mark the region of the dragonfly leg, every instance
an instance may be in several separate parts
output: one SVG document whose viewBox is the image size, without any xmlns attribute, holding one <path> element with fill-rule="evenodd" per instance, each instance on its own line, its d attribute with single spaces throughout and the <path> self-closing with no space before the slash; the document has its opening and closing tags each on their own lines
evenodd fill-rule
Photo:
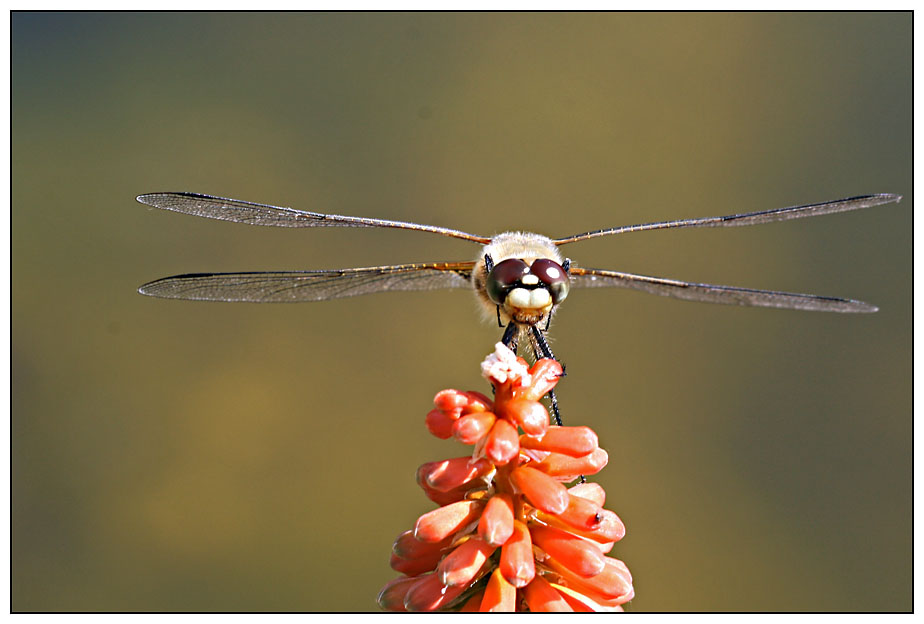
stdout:
<svg viewBox="0 0 924 624">
<path fill-rule="evenodd" d="M 549 358 L 558 361 L 552 352 L 545 338 L 540 330 L 536 326 L 531 326 L 531 345 L 535 356 L 537 360 L 543 357 Z M 556 395 L 554 389 L 548 392 L 553 415 L 557 426 L 562 426 L 563 422 L 561 417 Z M 579 483 L 586 483 L 584 475 L 579 475 Z M 564 367 L 561 375 L 564 376 Z"/>
<path fill-rule="evenodd" d="M 512 350 L 515 355 L 517 353 L 518 347 L 519 329 L 515 323 L 511 321 L 506 328 L 501 340 L 502 344 L 503 344 Z"/>
<path fill-rule="evenodd" d="M 547 358 L 558 361 L 551 351 L 545 338 L 540 330 L 534 326 L 530 326 L 531 336 L 531 345 L 536 359 Z M 557 426 L 562 426 L 562 419 L 560 413 L 556 396 L 554 390 L 550 390 L 548 394 L 550 401 L 555 422 Z"/>
</svg>

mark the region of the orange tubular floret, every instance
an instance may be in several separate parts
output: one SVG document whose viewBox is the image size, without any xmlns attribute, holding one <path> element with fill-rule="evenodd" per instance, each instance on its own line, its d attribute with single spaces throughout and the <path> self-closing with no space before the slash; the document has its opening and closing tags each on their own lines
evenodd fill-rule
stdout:
<svg viewBox="0 0 924 624">
<path fill-rule="evenodd" d="M 529 372 L 532 382 L 530 386 L 522 392 L 522 397 L 528 399 L 537 401 L 554 388 L 563 373 L 562 367 L 560 363 L 552 359 L 541 359 L 533 365 Z"/>
<path fill-rule="evenodd" d="M 493 468 L 490 462 L 483 459 L 474 460 L 469 456 L 425 463 L 418 469 L 417 476 L 418 483 L 426 485 L 438 491 L 445 492 L 457 488 L 489 473 Z"/>
<path fill-rule="evenodd" d="M 520 439 L 520 443 L 523 448 L 535 449 L 565 454 L 572 457 L 581 457 L 595 451 L 598 447 L 598 438 L 593 430 L 585 426 L 574 427 L 556 426 L 548 429 L 544 435 L 537 437 L 523 435 Z"/>
<path fill-rule="evenodd" d="M 565 528 L 575 528 L 585 530 L 592 530 L 599 526 L 602 518 L 601 513 L 601 508 L 593 502 L 579 496 L 574 495 L 572 490 L 569 490 L 569 502 L 567 507 L 562 513 L 555 515 L 547 514 L 540 512 L 542 521 L 548 524 L 554 523 Z"/>
<path fill-rule="evenodd" d="M 551 586 L 569 603 L 575 612 L 621 612 L 624 610 L 619 606 L 607 606 L 595 601 L 584 595 L 570 588 L 552 582 Z"/>
<path fill-rule="evenodd" d="M 591 453 L 582 457 L 571 457 L 558 453 L 551 453 L 535 466 L 550 476 L 565 480 L 572 480 L 581 475 L 594 475 L 605 467 L 608 461 L 608 455 L 605 450 L 599 448 Z"/>
<path fill-rule="evenodd" d="M 498 465 L 505 465 L 518 456 L 519 452 L 519 439 L 516 427 L 504 419 L 497 419 L 488 435 L 482 450 L 487 459 Z"/>
<path fill-rule="evenodd" d="M 392 611 L 404 612 L 406 609 L 404 605 L 404 599 L 410 587 L 416 583 L 418 579 L 413 577 L 400 577 L 388 582 L 380 592 L 377 598 L 377 603 L 384 609 Z"/>
<path fill-rule="evenodd" d="M 485 589 L 484 594 L 480 608 L 480 612 L 514 612 L 516 605 L 516 588 L 506 580 L 497 568 L 492 574 Z"/>
<path fill-rule="evenodd" d="M 452 428 L 458 417 L 453 417 L 449 414 L 438 409 L 433 409 L 427 415 L 425 419 L 425 423 L 429 431 L 435 436 L 441 439 L 448 439 L 452 434 Z"/>
<path fill-rule="evenodd" d="M 523 594 L 528 607 L 533 612 L 573 612 L 574 610 L 558 591 L 557 591 L 543 578 L 537 575 L 524 589 Z"/>
<path fill-rule="evenodd" d="M 580 483 L 569 488 L 569 493 L 573 496 L 577 496 L 592 501 L 600 507 L 604 507 L 606 496 L 605 490 L 598 483 L 588 482 Z"/>
<path fill-rule="evenodd" d="M 468 493 L 472 488 L 470 484 L 465 484 L 457 488 L 443 492 L 434 489 L 428 486 L 424 483 L 418 483 L 428 498 L 439 505 L 447 505 L 465 499 Z"/>
<path fill-rule="evenodd" d="M 461 613 L 479 612 L 485 591 L 486 590 L 482 589 L 473 594 L 465 603 L 460 610 Z"/>
<path fill-rule="evenodd" d="M 464 444 L 473 444 L 486 435 L 491 429 L 495 423 L 496 417 L 493 413 L 485 411 L 479 411 L 463 416 L 453 423 L 451 430 L 451 435 Z"/>
<path fill-rule="evenodd" d="M 559 482 L 543 472 L 529 466 L 521 466 L 511 472 L 511 481 L 533 506 L 542 511 L 553 514 L 558 514 L 564 512 L 568 506 L 569 496 L 567 488 Z"/>
<path fill-rule="evenodd" d="M 434 543 L 421 541 L 414 537 L 413 531 L 404 531 L 395 541 L 392 548 L 393 553 L 397 556 L 406 559 L 412 559 L 418 557 L 425 557 L 433 553 L 442 551 L 450 546 L 451 541 L 448 539 Z"/>
<path fill-rule="evenodd" d="M 600 520 L 593 529 L 582 528 L 561 521 L 565 514 L 558 516 L 538 512 L 537 515 L 540 520 L 550 525 L 562 528 L 576 535 L 590 539 L 600 544 L 611 544 L 622 539 L 625 535 L 625 526 L 616 514 L 610 510 L 602 509 L 598 511 Z M 580 498 L 572 495 L 571 500 Z M 603 552 L 608 552 L 608 548 Z"/>
<path fill-rule="evenodd" d="M 509 494 L 495 494 L 488 501 L 478 525 L 478 533 L 486 543 L 496 546 L 501 546 L 510 538 L 514 530 L 513 500 Z"/>
<path fill-rule="evenodd" d="M 390 558 L 390 565 L 392 569 L 412 578 L 434 570 L 442 557 L 442 553 L 437 552 L 419 556 L 414 558 L 403 558 L 393 553 Z"/>
<path fill-rule="evenodd" d="M 468 398 L 468 402 L 463 409 L 463 415 L 482 411 L 490 411 L 493 405 L 493 401 L 483 394 L 476 391 L 466 391 L 465 394 Z"/>
<path fill-rule="evenodd" d="M 586 595 L 595 601 L 611 605 L 625 603 L 634 596 L 631 575 L 623 562 L 609 557 L 605 557 L 606 564 L 603 572 L 593 577 L 585 578 L 574 573 L 560 562 L 551 557 L 543 562 L 560 575 L 567 586 Z"/>
<path fill-rule="evenodd" d="M 545 407 L 540 403 L 534 400 L 517 399 L 498 404 L 498 412 L 505 417 L 510 418 L 523 429 L 524 433 L 528 435 L 537 436 L 544 434 L 549 428 L 549 416 Z"/>
<path fill-rule="evenodd" d="M 530 532 L 526 525 L 515 519 L 513 535 L 505 543 L 502 548 L 499 567 L 500 572 L 509 583 L 515 587 L 523 587 L 533 580 L 535 573 L 535 563 Z"/>
<path fill-rule="evenodd" d="M 590 577 L 600 574 L 604 570 L 606 563 L 604 556 L 598 547 L 591 542 L 565 531 L 556 528 L 536 525 L 531 528 L 531 536 L 535 544 L 570 570 L 583 577 Z"/>
<path fill-rule="evenodd" d="M 475 578 L 495 549 L 480 539 L 472 537 L 457 547 L 439 563 L 436 570 L 438 578 L 443 585 L 449 587 L 468 584 Z"/>
<path fill-rule="evenodd" d="M 467 393 L 453 389 L 447 389 L 439 392 L 434 397 L 433 402 L 436 408 L 445 412 L 451 412 L 456 411 L 456 419 L 462 408 L 471 403 L 471 398 Z"/>
<path fill-rule="evenodd" d="M 416 583 L 409 588 L 404 599 L 404 606 L 409 611 L 432 611 L 450 605 L 465 589 L 465 585 L 453 588 L 447 588 L 441 585 L 435 572 L 416 578 Z"/>
<path fill-rule="evenodd" d="M 417 520 L 414 531 L 414 535 L 418 540 L 426 542 L 439 542 L 449 537 L 477 519 L 483 510 L 484 502 L 477 500 L 463 500 L 431 511 L 423 515 Z"/>
</svg>

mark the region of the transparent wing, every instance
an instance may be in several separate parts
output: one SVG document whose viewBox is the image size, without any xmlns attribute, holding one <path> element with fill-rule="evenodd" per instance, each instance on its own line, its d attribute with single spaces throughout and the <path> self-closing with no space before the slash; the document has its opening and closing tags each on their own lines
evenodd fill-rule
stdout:
<svg viewBox="0 0 924 624">
<path fill-rule="evenodd" d="M 136 199 L 141 203 L 158 208 L 203 217 L 255 225 L 290 227 L 375 227 L 396 228 L 429 232 L 485 244 L 491 239 L 447 228 L 397 221 L 316 213 L 289 208 L 255 203 L 188 192 L 162 192 L 139 195 Z"/>
<path fill-rule="evenodd" d="M 588 288 L 597 287 L 617 287 L 633 289 L 659 295 L 692 301 L 723 304 L 846 313 L 868 313 L 877 311 L 877 307 L 861 301 L 816 295 L 741 288 L 737 287 L 693 283 L 613 271 L 571 267 L 571 286 Z"/>
<path fill-rule="evenodd" d="M 554 240 L 556 246 L 602 236 L 638 231 L 688 227 L 725 227 L 750 225 L 857 210 L 899 201 L 902 196 L 894 194 L 874 194 L 814 204 L 715 217 L 710 217 L 651 223 L 598 230 Z"/>
<path fill-rule="evenodd" d="M 221 273 L 187 274 L 160 279 L 141 286 L 139 292 L 149 296 L 194 300 L 260 302 L 290 302 L 319 301 L 389 291 L 431 290 L 449 288 L 471 288 L 470 279 L 473 262 L 455 263 L 424 263 L 361 268 L 313 271 Z"/>
</svg>

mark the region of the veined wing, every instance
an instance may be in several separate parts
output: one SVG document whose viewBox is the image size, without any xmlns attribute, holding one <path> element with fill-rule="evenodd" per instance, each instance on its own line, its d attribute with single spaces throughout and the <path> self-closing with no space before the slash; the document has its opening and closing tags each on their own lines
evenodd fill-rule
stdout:
<svg viewBox="0 0 924 624">
<path fill-rule="evenodd" d="M 425 263 L 359 268 L 311 271 L 219 273 L 187 274 L 160 279 L 141 286 L 139 292 L 146 295 L 169 298 L 196 300 L 258 302 L 290 302 L 319 301 L 389 291 L 433 290 L 447 288 L 471 288 L 472 261 L 452 263 Z"/>
<path fill-rule="evenodd" d="M 902 196 L 894 194 L 873 194 L 814 204 L 723 216 L 699 218 L 650 223 L 597 230 L 554 240 L 556 246 L 597 237 L 628 232 L 685 227 L 725 227 L 751 225 L 856 210 L 899 201 Z"/>
<path fill-rule="evenodd" d="M 197 216 L 255 225 L 290 227 L 375 227 L 396 228 L 429 232 L 451 237 L 487 244 L 491 239 L 447 228 L 398 221 L 317 213 L 289 208 L 255 203 L 188 192 L 161 192 L 138 195 L 136 199 L 141 203 L 159 208 Z"/>
<path fill-rule="evenodd" d="M 861 301 L 808 294 L 792 293 L 686 282 L 613 271 L 572 267 L 570 271 L 572 287 L 617 287 L 634 289 L 654 294 L 692 301 L 723 304 L 846 313 L 868 313 L 877 311 L 878 307 Z"/>
</svg>

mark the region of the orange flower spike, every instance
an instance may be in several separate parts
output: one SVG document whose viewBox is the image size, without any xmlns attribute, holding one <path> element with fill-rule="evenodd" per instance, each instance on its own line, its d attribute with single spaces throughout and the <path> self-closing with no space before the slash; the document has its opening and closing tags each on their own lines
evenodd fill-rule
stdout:
<svg viewBox="0 0 924 624">
<path fill-rule="evenodd" d="M 540 576 L 537 575 L 524 589 L 523 594 L 526 602 L 531 612 L 573 612 L 574 610 L 558 591 L 555 590 L 550 583 Z"/>
<path fill-rule="evenodd" d="M 551 557 L 556 559 L 570 570 L 583 577 L 590 577 L 600 574 L 606 566 L 605 558 L 599 547 L 589 541 L 565 531 L 556 528 L 536 525 L 531 528 L 531 536 L 534 543 Z"/>
<path fill-rule="evenodd" d="M 480 608 L 480 612 L 514 612 L 516 605 L 516 588 L 507 581 L 501 573 L 499 569 L 495 569 L 491 576 L 485 589 L 484 594 Z"/>
<path fill-rule="evenodd" d="M 582 457 L 571 457 L 558 453 L 550 453 L 547 457 L 537 464 L 536 468 L 553 477 L 570 481 L 581 475 L 590 475 L 595 474 L 604 468 L 608 461 L 608 455 L 605 450 L 599 448 L 591 453 Z"/>
<path fill-rule="evenodd" d="M 444 586 L 451 587 L 462 585 L 468 585 L 476 576 L 496 548 L 477 538 L 473 538 L 465 541 L 439 562 L 436 571 L 440 581 Z"/>
<path fill-rule="evenodd" d="M 491 463 L 483 459 L 473 460 L 468 456 L 433 462 L 429 462 L 419 467 L 417 474 L 418 484 L 426 485 L 435 490 L 445 492 L 466 484 L 477 478 L 484 476 L 493 470 Z"/>
<path fill-rule="evenodd" d="M 451 429 L 451 435 L 464 444 L 474 444 L 488 433 L 494 425 L 497 418 L 493 413 L 485 411 L 479 411 L 463 416 L 453 423 Z"/>
<path fill-rule="evenodd" d="M 526 525 L 518 520 L 514 520 L 514 533 L 503 545 L 500 558 L 499 571 L 507 581 L 514 587 L 524 587 L 535 578 L 535 558 L 532 548 L 532 542 L 529 530 Z"/>
<path fill-rule="evenodd" d="M 516 427 L 507 420 L 503 419 L 497 419 L 487 436 L 484 446 L 482 450 L 487 459 L 497 465 L 505 465 L 518 456 L 520 447 L 518 433 Z"/>
<path fill-rule="evenodd" d="M 433 510 L 421 516 L 417 520 L 414 531 L 414 537 L 421 541 L 428 542 L 439 542 L 451 536 L 478 518 L 483 510 L 484 502 L 477 500 L 462 500 Z"/>
<path fill-rule="evenodd" d="M 520 445 L 524 448 L 541 450 L 559 453 L 574 457 L 581 457 L 591 453 L 598 448 L 598 437 L 592 429 L 583 426 L 575 427 L 557 426 L 548 428 L 544 435 L 537 437 L 523 435 L 520 439 Z"/>
<path fill-rule="evenodd" d="M 404 601 L 406 595 L 410 587 L 416 583 L 419 579 L 411 577 L 400 577 L 388 582 L 378 595 L 377 602 L 382 608 L 390 611 L 405 612 Z"/>
<path fill-rule="evenodd" d="M 510 538 L 514 530 L 514 518 L 512 497 L 508 494 L 496 494 L 489 499 L 479 522 L 478 533 L 485 542 L 494 546 L 501 546 Z"/>
<path fill-rule="evenodd" d="M 542 436 L 549 428 L 549 417 L 548 412 L 542 404 L 535 400 L 515 399 L 510 401 L 498 402 L 497 408 L 499 415 L 511 419 L 522 428 L 525 434 L 531 436 Z"/>
<path fill-rule="evenodd" d="M 449 605 L 458 598 L 467 587 L 463 585 L 458 587 L 447 588 L 440 584 L 437 574 L 431 573 L 417 578 L 416 583 L 409 587 L 404 599 L 404 605 L 407 611 L 432 611 Z"/>
<path fill-rule="evenodd" d="M 567 488 L 561 483 L 538 469 L 528 466 L 520 466 L 511 472 L 511 481 L 533 506 L 542 511 L 552 514 L 560 514 L 566 510 L 569 502 L 569 496 Z"/>
</svg>

